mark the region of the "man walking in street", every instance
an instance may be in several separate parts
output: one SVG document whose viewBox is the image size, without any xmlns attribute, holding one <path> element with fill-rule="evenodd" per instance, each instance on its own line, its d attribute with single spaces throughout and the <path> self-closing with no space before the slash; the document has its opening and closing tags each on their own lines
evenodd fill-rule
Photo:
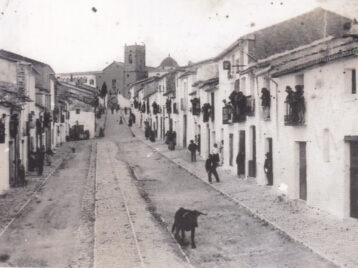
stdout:
<svg viewBox="0 0 358 268">
<path fill-rule="evenodd" d="M 192 139 L 191 141 L 190 139 L 190 145 L 189 143 L 188 150 L 190 151 L 191 155 L 191 162 L 196 162 L 196 156 L 197 146 Z"/>
<path fill-rule="evenodd" d="M 217 182 L 221 182 L 220 181 L 216 168 L 217 168 L 217 162 L 215 161 L 214 160 L 212 155 L 210 153 L 209 156 L 205 163 L 205 167 L 208 174 L 208 179 L 209 183 L 212 183 L 212 177 L 211 179 L 212 174 L 214 175 Z"/>
</svg>

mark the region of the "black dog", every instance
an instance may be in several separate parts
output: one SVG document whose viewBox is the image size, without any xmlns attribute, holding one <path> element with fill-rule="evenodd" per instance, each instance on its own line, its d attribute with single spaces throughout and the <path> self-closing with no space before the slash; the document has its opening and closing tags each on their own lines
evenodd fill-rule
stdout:
<svg viewBox="0 0 358 268">
<path fill-rule="evenodd" d="M 172 233 L 176 232 L 175 233 L 175 239 L 180 242 L 181 245 L 184 245 L 185 235 L 185 231 L 191 231 L 191 242 L 192 248 L 196 248 L 195 241 L 194 242 L 195 234 L 195 228 L 198 227 L 198 223 L 197 219 L 199 215 L 207 215 L 207 214 L 200 212 L 196 210 L 188 210 L 181 207 L 182 208 L 179 208 L 175 214 L 174 223 L 172 227 Z M 181 239 L 179 236 L 179 232 L 181 232 Z"/>
</svg>

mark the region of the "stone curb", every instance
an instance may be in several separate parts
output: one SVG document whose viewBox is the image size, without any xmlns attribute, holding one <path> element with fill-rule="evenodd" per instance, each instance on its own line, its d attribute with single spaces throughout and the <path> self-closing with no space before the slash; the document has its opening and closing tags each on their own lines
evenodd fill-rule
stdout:
<svg viewBox="0 0 358 268">
<path fill-rule="evenodd" d="M 264 216 L 248 207 L 248 206 L 241 201 L 239 201 L 233 197 L 209 183 L 201 177 L 188 168 L 172 159 L 168 156 L 158 150 L 152 145 L 140 138 L 137 139 L 149 147 L 163 156 L 171 162 L 181 168 L 185 170 L 193 176 L 205 183 L 216 190 L 222 195 L 248 211 L 252 216 L 266 223 L 290 239 L 302 245 L 323 258 L 329 261 L 338 266 L 348 266 L 345 264 L 341 264 L 337 262 L 337 260 L 316 249 L 311 247 L 310 245 L 303 241 L 295 235 L 286 230 L 276 223 L 268 219 Z M 129 130 L 133 133 L 132 129 Z"/>
</svg>

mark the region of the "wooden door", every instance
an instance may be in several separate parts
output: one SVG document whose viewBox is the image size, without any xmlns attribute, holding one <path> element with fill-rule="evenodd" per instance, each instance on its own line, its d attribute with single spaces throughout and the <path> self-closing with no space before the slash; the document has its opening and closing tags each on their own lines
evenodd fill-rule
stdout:
<svg viewBox="0 0 358 268">
<path fill-rule="evenodd" d="M 245 163 L 246 161 L 246 152 L 245 135 L 245 131 L 240 131 L 239 134 L 239 149 L 238 166 L 238 175 L 245 175 L 245 171 L 246 167 Z"/>
<path fill-rule="evenodd" d="M 351 217 L 358 218 L 358 142 L 351 142 L 350 145 L 350 203 Z"/>
<path fill-rule="evenodd" d="M 307 170 L 306 151 L 306 142 L 299 142 L 299 186 L 300 184 L 299 191 L 299 198 L 303 200 L 307 200 Z"/>
</svg>

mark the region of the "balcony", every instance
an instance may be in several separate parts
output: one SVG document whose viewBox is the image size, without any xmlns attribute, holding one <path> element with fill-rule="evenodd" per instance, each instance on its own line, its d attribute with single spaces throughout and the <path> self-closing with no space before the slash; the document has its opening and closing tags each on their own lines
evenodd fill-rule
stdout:
<svg viewBox="0 0 358 268">
<path fill-rule="evenodd" d="M 200 104 L 200 100 L 199 98 L 195 98 L 191 100 L 190 100 L 192 104 L 191 111 L 193 115 L 200 115 L 201 109 Z"/>
<path fill-rule="evenodd" d="M 299 85 L 295 86 L 296 91 L 292 91 L 292 89 L 288 86 L 286 87 L 286 91 L 288 94 L 285 101 L 286 105 L 286 114 L 284 117 L 284 124 L 287 126 L 300 126 L 304 125 L 305 121 L 305 100 L 303 94 L 303 86 Z"/>
<path fill-rule="evenodd" d="M 240 112 L 240 109 L 235 108 L 231 105 L 227 105 L 222 109 L 223 123 L 224 124 L 228 124 L 244 122 L 246 121 L 246 117 L 247 113 L 245 112 Z"/>
</svg>

